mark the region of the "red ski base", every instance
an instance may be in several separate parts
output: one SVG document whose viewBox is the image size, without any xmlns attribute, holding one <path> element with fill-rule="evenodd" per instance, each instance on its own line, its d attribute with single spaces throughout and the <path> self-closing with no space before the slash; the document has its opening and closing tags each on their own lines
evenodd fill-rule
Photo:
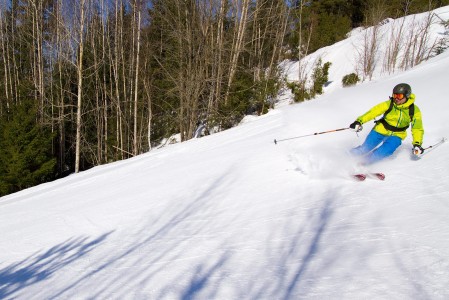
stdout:
<svg viewBox="0 0 449 300">
<path fill-rule="evenodd" d="M 364 174 L 356 174 L 352 175 L 353 178 L 358 181 L 364 181 L 366 179 L 366 175 Z"/>
<path fill-rule="evenodd" d="M 369 177 L 381 180 L 385 180 L 385 176 L 383 173 L 375 172 L 376 173 L 360 174 L 355 174 L 351 176 L 357 181 L 363 181 L 368 177 Z"/>
</svg>

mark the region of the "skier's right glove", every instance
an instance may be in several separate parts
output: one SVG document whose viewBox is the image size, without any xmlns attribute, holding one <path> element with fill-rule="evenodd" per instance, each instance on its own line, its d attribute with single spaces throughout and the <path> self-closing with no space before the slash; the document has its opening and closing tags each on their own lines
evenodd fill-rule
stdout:
<svg viewBox="0 0 449 300">
<path fill-rule="evenodd" d="M 349 128 L 356 132 L 360 132 L 363 128 L 360 122 L 358 121 L 356 121 L 352 123 L 349 126 Z"/>
</svg>

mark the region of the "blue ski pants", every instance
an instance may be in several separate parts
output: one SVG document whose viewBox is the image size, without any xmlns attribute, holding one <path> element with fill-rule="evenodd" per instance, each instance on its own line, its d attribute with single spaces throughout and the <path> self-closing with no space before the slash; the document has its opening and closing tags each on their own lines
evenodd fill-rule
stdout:
<svg viewBox="0 0 449 300">
<path fill-rule="evenodd" d="M 368 165 L 379 161 L 393 154 L 396 149 L 400 146 L 402 142 L 401 138 L 394 136 L 386 136 L 379 133 L 373 130 L 371 130 L 363 144 L 355 148 L 351 149 L 351 154 L 359 156 L 364 156 L 363 163 Z"/>
</svg>

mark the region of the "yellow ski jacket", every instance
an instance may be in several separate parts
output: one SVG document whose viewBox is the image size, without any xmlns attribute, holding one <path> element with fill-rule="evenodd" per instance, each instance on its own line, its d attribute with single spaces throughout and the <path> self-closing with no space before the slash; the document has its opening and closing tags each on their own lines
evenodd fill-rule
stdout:
<svg viewBox="0 0 449 300">
<path fill-rule="evenodd" d="M 396 136 L 404 140 L 407 135 L 406 128 L 411 124 L 411 130 L 414 144 L 422 145 L 424 132 L 421 111 L 414 103 L 415 102 L 415 95 L 411 94 L 407 101 L 401 105 L 397 105 L 393 102 L 392 110 L 388 114 L 383 117 L 390 126 L 398 128 L 395 130 L 388 130 L 381 122 L 377 122 L 373 130 L 383 135 L 390 136 Z M 367 112 L 357 118 L 357 121 L 363 124 L 385 113 L 389 108 L 392 100 L 388 100 L 373 107 Z M 414 109 L 413 120 L 410 119 L 409 108 L 413 103 L 414 105 Z"/>
</svg>

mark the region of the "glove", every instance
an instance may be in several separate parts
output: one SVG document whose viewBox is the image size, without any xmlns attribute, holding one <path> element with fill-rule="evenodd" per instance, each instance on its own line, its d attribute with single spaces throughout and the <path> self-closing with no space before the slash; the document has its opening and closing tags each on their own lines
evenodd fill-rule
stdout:
<svg viewBox="0 0 449 300">
<path fill-rule="evenodd" d="M 420 155 L 424 153 L 424 150 L 421 145 L 417 144 L 412 145 L 414 146 L 413 149 L 413 153 L 416 155 Z"/>
<path fill-rule="evenodd" d="M 358 121 L 353 122 L 351 125 L 350 123 L 349 129 L 350 127 L 353 131 L 357 132 L 360 132 L 363 128 L 360 122 Z"/>
</svg>

